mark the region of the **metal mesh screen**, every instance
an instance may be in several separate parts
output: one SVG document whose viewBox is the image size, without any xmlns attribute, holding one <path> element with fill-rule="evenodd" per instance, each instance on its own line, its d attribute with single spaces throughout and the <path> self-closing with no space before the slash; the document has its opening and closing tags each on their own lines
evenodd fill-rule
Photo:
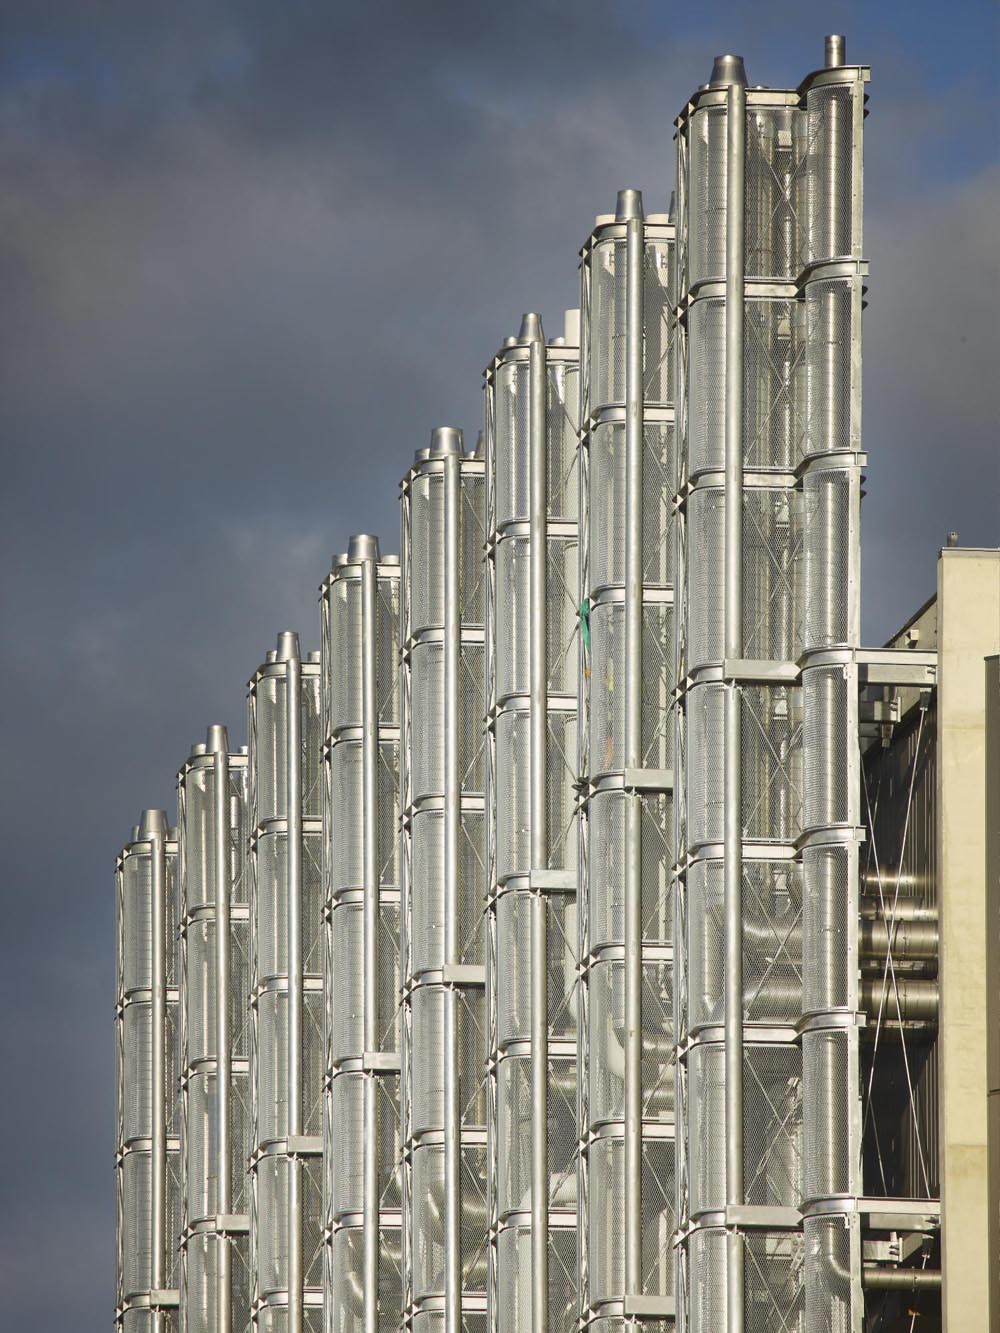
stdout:
<svg viewBox="0 0 1000 1333">
<path fill-rule="evenodd" d="M 687 657 L 689 668 L 722 660 L 724 645 L 724 517 L 725 493 L 721 487 L 700 487 L 691 493 L 687 505 L 686 541 L 688 551 L 686 601 L 687 623 Z"/>
<path fill-rule="evenodd" d="M 546 484 L 548 512 L 551 517 L 566 520 L 576 520 L 579 500 L 577 427 L 579 400 L 579 369 L 577 363 L 550 358 L 547 363 L 548 376 L 547 395 Z"/>
<path fill-rule="evenodd" d="M 804 827 L 809 828 L 847 823 L 852 813 L 849 786 L 853 768 L 850 751 L 858 744 L 850 731 L 849 690 L 856 689 L 856 681 L 843 666 L 813 668 L 803 672 L 804 782 Z"/>
<path fill-rule="evenodd" d="M 589 379 L 591 410 L 604 405 L 623 402 L 625 397 L 626 285 L 626 239 L 605 238 L 593 247 L 590 259 L 590 275 L 591 295 L 590 328 L 600 334 L 591 337 Z"/>
<path fill-rule="evenodd" d="M 807 473 L 803 481 L 802 515 L 804 568 L 802 593 L 803 605 L 803 645 L 809 647 L 831 647 L 848 643 L 851 635 L 851 612 L 852 592 L 850 580 L 851 546 L 856 536 L 856 491 L 851 472 L 838 469 Z"/>
<path fill-rule="evenodd" d="M 801 772 L 801 695 L 796 688 L 747 685 L 741 688 L 742 823 L 744 839 L 793 842 L 801 828 L 802 781 Z"/>
<path fill-rule="evenodd" d="M 707 469 L 721 470 L 724 466 L 725 420 L 725 302 L 720 298 L 707 298 L 694 302 L 687 315 L 687 467 L 689 477 Z"/>
<path fill-rule="evenodd" d="M 804 361 L 804 410 L 807 433 L 805 451 L 809 454 L 860 447 L 860 423 L 853 419 L 851 407 L 852 389 L 852 340 L 857 282 L 854 278 L 812 280 L 806 287 L 804 295 L 806 338 Z"/>
<path fill-rule="evenodd" d="M 858 1088 L 856 1029 L 804 1032 L 802 1039 L 803 1078 L 804 1173 L 803 1194 L 806 1200 L 851 1194 L 857 1175 L 855 1159 L 859 1148 L 853 1143 L 853 1118 L 850 1113 L 851 1091 Z"/>
<path fill-rule="evenodd" d="M 746 113 L 745 184 L 745 272 L 748 276 L 791 280 L 800 272 L 807 202 L 805 198 L 806 155 L 803 150 L 800 122 L 805 118 L 797 108 L 749 106 Z"/>
<path fill-rule="evenodd" d="M 495 476 L 494 485 L 495 523 L 500 524 L 514 519 L 526 520 L 529 513 L 529 474 L 526 444 L 529 438 L 530 424 L 530 362 L 526 358 L 518 361 L 506 361 L 499 366 L 496 375 L 495 400 Z"/>
<path fill-rule="evenodd" d="M 809 207 L 808 259 L 812 260 L 853 255 L 857 238 L 852 237 L 853 153 L 854 149 L 853 98 L 862 95 L 860 85 L 837 84 L 812 88 L 807 94 Z"/>
<path fill-rule="evenodd" d="M 856 846 L 842 844 L 833 846 L 807 847 L 803 852 L 804 903 L 803 920 L 803 950 L 804 972 L 803 1010 L 809 1012 L 852 1007 L 851 922 L 858 912 L 851 887 L 856 878 Z"/>
<path fill-rule="evenodd" d="M 430 473 L 425 471 L 414 477 L 411 484 L 410 509 L 410 545 L 408 567 L 410 572 L 409 609 L 411 634 L 422 628 L 443 624 L 442 534 L 443 530 L 443 474 L 439 472 Z"/>
<path fill-rule="evenodd" d="M 802 1283 L 802 1272 L 804 1256 L 804 1237 L 800 1231 L 755 1231 L 744 1235 L 744 1327 L 754 1333 L 770 1333 L 773 1329 L 785 1333 L 802 1333 L 804 1314 L 804 1293 Z"/>
<path fill-rule="evenodd" d="M 805 1248 L 804 1333 L 854 1333 L 863 1309 L 857 1276 L 860 1272 L 860 1243 L 858 1217 L 848 1214 L 808 1217 L 803 1222 Z"/>
<path fill-rule="evenodd" d="M 526 537 L 506 537 L 498 544 L 496 552 L 496 613 L 494 629 L 496 640 L 495 668 L 496 672 L 496 693 L 498 700 L 513 693 L 527 693 L 529 688 L 530 589 L 530 543 Z"/>
<path fill-rule="evenodd" d="M 698 219 L 698 225 L 689 229 L 686 236 L 690 286 L 709 277 L 722 278 L 725 274 L 727 135 L 726 112 L 724 107 L 710 106 L 699 109 L 688 121 L 689 164 L 689 216 Z"/>
</svg>

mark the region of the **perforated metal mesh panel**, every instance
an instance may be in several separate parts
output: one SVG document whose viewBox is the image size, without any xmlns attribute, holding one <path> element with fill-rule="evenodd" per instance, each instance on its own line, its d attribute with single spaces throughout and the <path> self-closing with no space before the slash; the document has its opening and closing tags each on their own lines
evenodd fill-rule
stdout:
<svg viewBox="0 0 1000 1333">
<path fill-rule="evenodd" d="M 400 1094 L 398 1074 L 391 1068 L 373 1068 L 371 1061 L 398 1054 L 400 1043 L 399 1002 L 400 981 L 399 860 L 397 847 L 400 693 L 398 683 L 399 571 L 369 555 L 336 567 L 323 590 L 326 757 L 328 774 L 324 832 L 328 996 L 323 1135 L 326 1152 L 321 1213 L 324 1286 L 328 1331 L 359 1333 L 365 1328 L 366 1291 L 379 1306 L 378 1329 L 396 1329 L 402 1307 L 400 1279 Z M 375 1270 L 365 1269 L 365 1232 L 370 1226 L 375 1235 Z M 372 935 L 365 926 L 371 908 Z M 375 1182 L 370 1188 L 368 1162 Z"/>
<path fill-rule="evenodd" d="M 569 348 L 545 356 L 545 604 L 536 607 L 531 586 L 531 373 L 527 345 L 494 364 L 487 382 L 487 509 L 495 551 L 488 567 L 487 702 L 496 711 L 486 769 L 490 892 L 487 920 L 491 951 L 487 982 L 487 1031 L 492 1070 L 487 1106 L 489 1137 L 486 1202 L 496 1236 L 491 1255 L 492 1330 L 528 1328 L 535 1280 L 531 1241 L 533 1151 L 546 1152 L 549 1252 L 547 1329 L 575 1328 L 576 1064 L 574 1047 L 564 1044 L 553 1055 L 550 1042 L 571 1043 L 576 1035 L 576 897 L 566 890 L 543 894 L 548 1018 L 546 1044 L 536 1047 L 531 1035 L 533 872 L 574 867 L 576 860 L 576 700 L 579 653 L 579 591 L 576 476 L 577 368 Z M 533 864 L 532 707 L 544 711 L 544 848 L 538 864 Z M 544 700 L 532 702 L 531 645 L 538 626 L 544 625 Z M 546 1076 L 545 1136 L 537 1144 L 531 1081 L 533 1060 Z M 520 395 L 516 413 L 512 411 L 510 382 Z"/>
<path fill-rule="evenodd" d="M 142 1327 L 125 1307 L 133 1298 L 146 1296 L 152 1288 L 176 1290 L 181 1282 L 180 1240 L 183 1225 L 182 1164 L 178 1139 L 182 1123 L 181 1101 L 177 935 L 180 912 L 176 841 L 164 837 L 130 842 L 119 855 L 116 875 L 117 933 L 117 1061 L 116 1190 L 118 1204 L 117 1293 L 121 1327 Z M 160 1054 L 163 1102 L 158 1141 L 154 1107 L 154 1061 Z M 155 950 L 153 893 L 157 881 L 162 885 L 162 900 L 158 908 L 163 925 L 162 955 Z M 159 983 L 166 986 L 162 1028 L 154 1033 L 153 987 Z M 160 1154 L 163 1185 L 158 1216 L 154 1220 L 156 1153 Z M 153 1238 L 158 1228 L 163 1247 L 154 1268 Z M 157 878 L 152 864 L 161 856 L 162 880 Z"/>
<path fill-rule="evenodd" d="M 265 1299 L 274 1306 L 254 1314 L 255 1328 L 271 1327 L 288 1301 L 289 1246 L 300 1236 L 304 1300 L 322 1300 L 319 1233 L 321 1217 L 319 1155 L 289 1156 L 283 1141 L 291 1131 L 319 1141 L 324 1060 L 321 808 L 321 683 L 319 665 L 305 660 L 298 665 L 299 695 L 294 704 L 287 696 L 291 665 L 283 660 L 262 667 L 250 684 L 250 963 L 253 1027 L 250 1046 L 251 1168 L 250 1247 L 253 1300 Z M 301 1042 L 297 1057 L 300 1093 L 297 1106 L 290 1105 L 290 1006 L 289 893 L 291 889 L 288 822 L 295 790 L 289 791 L 289 706 L 299 708 L 298 798 L 302 821 L 298 882 Z M 298 1172 L 300 1205 L 290 1225 L 289 1193 L 291 1172 Z"/>
<path fill-rule="evenodd" d="M 417 1328 L 432 1312 L 420 1309 L 427 1300 L 445 1296 L 444 1227 L 449 1210 L 459 1210 L 461 1301 L 485 1295 L 485 1176 L 477 1235 L 473 1226 L 475 1182 L 466 1164 L 485 1128 L 486 1025 L 482 985 L 443 985 L 440 971 L 444 966 L 481 967 L 484 961 L 485 862 L 483 797 L 486 765 L 483 731 L 486 710 L 483 629 L 487 595 L 484 565 L 484 469 L 480 461 L 438 457 L 424 470 L 418 465 L 404 487 L 404 656 L 403 695 L 405 700 L 402 757 L 404 898 L 400 976 L 404 1003 L 402 1049 L 404 1091 L 400 1127 L 404 1176 L 401 1196 L 404 1212 L 401 1301 Z M 458 1105 L 457 1144 L 459 1186 L 453 1197 L 445 1193 L 445 1150 L 448 1143 L 446 1083 L 450 1080 Z M 456 805 L 456 909 L 453 921 L 447 915 L 446 806 Z M 453 792 L 446 768 L 446 709 L 455 708 L 458 790 Z M 446 609 L 456 611 L 458 622 L 454 679 L 447 672 Z M 504 382 L 500 411 L 514 420 L 520 411 L 517 376 Z M 453 540 L 458 579 L 452 603 L 446 593 L 446 533 Z M 507 503 L 515 513 L 522 500 L 519 479 L 507 478 Z M 449 511 L 447 471 L 457 468 L 455 507 Z"/>
<path fill-rule="evenodd" d="M 725 87 L 697 94 L 679 120 L 678 153 L 681 273 L 688 302 L 678 363 L 687 368 L 680 471 L 693 485 L 681 504 L 679 549 L 686 570 L 677 644 L 684 711 L 678 727 L 684 785 L 677 807 L 681 844 L 690 857 L 676 907 L 685 950 L 679 1038 L 694 1038 L 681 1075 L 686 1151 L 678 1200 L 688 1219 L 728 1204 L 795 1206 L 850 1176 L 858 1085 L 849 1054 L 856 1036 L 846 1028 L 795 1033 L 802 1016 L 851 1009 L 857 968 L 856 915 L 856 673 L 849 659 L 812 665 L 807 654 L 857 643 L 858 510 L 860 267 L 822 272 L 807 267 L 823 259 L 860 257 L 859 162 L 861 74 L 845 69 L 795 95 L 746 90 L 743 154 L 743 343 L 728 347 L 725 298 L 729 153 Z M 821 1262 L 802 1229 L 768 1231 L 754 1227 L 728 1237 L 708 1221 L 690 1233 L 679 1262 L 686 1279 L 680 1313 L 690 1331 L 726 1327 L 725 1288 L 731 1252 L 743 1251 L 742 1327 L 806 1330 L 810 1265 Z M 725 1055 L 726 862 L 739 857 L 743 1070 L 742 1182 L 727 1185 Z M 740 526 L 726 533 L 726 377 L 739 374 Z M 726 545 L 739 536 L 740 644 L 727 646 L 724 633 Z M 727 764 L 737 767 L 740 793 L 739 839 L 726 841 Z M 727 756 L 724 724 L 727 692 L 736 694 L 739 724 L 735 755 Z M 733 657 L 749 665 L 726 684 L 705 670 Z M 852 1298 L 838 1327 L 858 1333 L 861 1305 Z"/>
</svg>

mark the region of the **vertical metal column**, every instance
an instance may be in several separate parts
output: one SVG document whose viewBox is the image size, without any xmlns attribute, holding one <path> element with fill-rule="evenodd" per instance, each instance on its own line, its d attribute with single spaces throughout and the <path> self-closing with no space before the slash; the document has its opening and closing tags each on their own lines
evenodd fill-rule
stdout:
<svg viewBox="0 0 1000 1333">
<path fill-rule="evenodd" d="M 486 1226 L 484 966 L 482 821 L 483 817 L 483 461 L 476 453 L 462 453 L 461 431 L 443 427 L 433 433 L 431 450 L 420 454 L 402 487 L 406 622 L 403 649 L 403 688 L 405 704 L 404 912 L 403 1055 L 404 1113 L 404 1315 L 417 1328 L 426 1324 L 448 1330 L 479 1329 L 486 1315 Z"/>
<path fill-rule="evenodd" d="M 177 1326 L 180 1213 L 178 1037 L 175 934 L 177 919 L 176 837 L 162 810 L 146 810 L 117 860 L 118 993 L 117 998 L 118 1054 L 117 1138 L 118 1256 L 116 1323 L 126 1331 L 148 1312 L 148 1327 L 156 1333 L 173 1333 Z"/>
<path fill-rule="evenodd" d="M 449 969 L 458 965 L 459 853 L 461 778 L 459 767 L 458 673 L 460 648 L 459 563 L 460 442 L 444 453 L 443 564 L 443 683 L 444 805 L 443 893 L 444 909 L 444 968 Z M 460 1114 L 458 1084 L 458 1049 L 455 987 L 446 983 L 443 992 L 444 1054 L 444 1159 L 446 1212 L 444 1222 L 445 1268 L 445 1333 L 461 1333 L 461 1233 Z"/>
<path fill-rule="evenodd" d="M 287 884 L 286 911 L 288 996 L 287 1097 L 287 1132 L 290 1139 L 302 1135 L 302 1037 L 303 977 L 302 954 L 302 807 L 301 666 L 297 637 L 284 633 L 279 638 L 279 655 L 285 662 L 285 728 L 286 744 L 285 815 L 287 830 Z M 297 1156 L 290 1154 L 287 1183 L 288 1237 L 288 1333 L 303 1333 L 303 1269 L 301 1164 Z"/>
<path fill-rule="evenodd" d="M 230 941 L 231 925 L 230 900 L 232 873 L 230 861 L 229 774 L 228 738 L 224 726 L 209 729 L 208 743 L 214 750 L 215 890 L 215 984 L 216 1034 L 217 1213 L 227 1217 L 232 1212 L 230 1110 L 232 1091 L 232 1062 L 230 1008 Z M 228 1333 L 232 1326 L 232 1267 L 230 1247 L 225 1242 L 218 1247 L 217 1292 L 218 1327 L 221 1333 Z"/>
<path fill-rule="evenodd" d="M 149 841 L 151 896 L 151 1085 L 152 1108 L 151 1129 L 151 1209 L 150 1258 L 151 1286 L 156 1292 L 164 1288 L 166 1232 L 166 1080 L 165 1057 L 166 989 L 166 882 L 165 817 L 150 819 L 146 830 Z"/>
<path fill-rule="evenodd" d="M 724 551 L 725 658 L 742 659 L 743 471 L 744 214 L 745 88 L 740 82 L 730 82 L 727 93 L 725 349 L 725 506 Z M 737 1207 L 743 1203 L 743 1016 L 741 722 L 740 685 L 731 679 L 725 687 L 724 789 L 725 1047 L 726 1206 Z M 730 1333 L 743 1333 L 743 1242 L 739 1230 L 729 1232 L 727 1327 Z"/>
<path fill-rule="evenodd" d="M 491 1329 L 505 1333 L 567 1333 L 576 1327 L 575 1231 L 576 899 L 575 795 L 578 633 L 576 435 L 578 313 L 567 311 L 567 333 L 546 345 L 539 316 L 525 314 L 518 337 L 507 339 L 485 372 L 487 516 L 487 890 L 488 1107 Z"/>
<path fill-rule="evenodd" d="M 326 790 L 324 809 L 328 992 L 325 1119 L 327 1243 L 325 1277 L 329 1327 L 341 1333 L 395 1333 L 401 1317 L 398 1177 L 399 1054 L 398 989 L 399 890 L 397 877 L 398 731 L 397 665 L 399 566 L 395 557 L 381 557 L 376 537 L 364 533 L 351 538 L 347 553 L 335 558 L 331 574 L 321 587 Z"/>
<path fill-rule="evenodd" d="M 320 887 L 319 654 L 302 659 L 296 633 L 282 632 L 277 647 L 250 681 L 252 936 L 252 1090 L 253 1120 L 251 1246 L 254 1284 L 253 1327 L 269 1333 L 278 1321 L 291 1333 L 318 1333 L 323 1308 L 318 1263 L 320 1256 L 319 1211 L 322 1089 L 320 1085 L 323 984 L 318 954 L 321 935 Z"/>
<path fill-rule="evenodd" d="M 546 408 L 547 388 L 544 341 L 540 321 L 529 351 L 529 561 L 530 585 L 529 607 L 530 771 L 530 855 L 532 870 L 546 868 L 548 859 L 547 803 L 548 797 L 547 764 L 546 577 L 547 543 L 546 462 Z M 544 893 L 536 886 L 531 901 L 530 981 L 532 1136 L 531 1249 L 532 1333 L 548 1333 L 548 1174 L 548 936 L 547 907 Z"/>
<path fill-rule="evenodd" d="M 625 676 L 624 763 L 626 770 L 642 768 L 643 592 L 642 588 L 644 403 L 643 398 L 644 325 L 643 314 L 643 222 L 641 197 L 637 191 L 624 191 L 618 214 L 626 218 L 625 467 Z M 625 966 L 624 1133 L 625 1171 L 625 1287 L 629 1295 L 641 1292 L 642 1171 L 641 1074 L 642 1050 L 641 1011 L 642 970 L 641 851 L 641 812 L 639 791 L 628 789 L 626 777 L 625 814 Z"/>
<path fill-rule="evenodd" d="M 249 1318 L 250 1293 L 248 1264 L 245 1162 L 249 1153 L 247 1042 L 249 908 L 246 899 L 243 844 L 246 824 L 246 752 L 230 754 L 226 727 L 209 726 L 205 743 L 196 744 L 178 775 L 178 808 L 182 965 L 181 989 L 182 1039 L 181 1071 L 184 1103 L 184 1201 L 181 1318 L 188 1329 L 204 1328 L 211 1333 L 242 1333 Z"/>
<path fill-rule="evenodd" d="M 581 1319 L 607 1319 L 611 1328 L 633 1327 L 637 1320 L 669 1319 L 674 1310 L 670 1237 L 673 1231 L 674 1177 L 672 994 L 672 716 L 674 409 L 672 258 L 674 233 L 669 217 L 644 214 L 639 191 L 620 191 L 615 216 L 603 217 L 583 253 L 584 359 L 581 365 L 581 527 L 588 528 L 579 595 L 583 647 L 581 783 L 581 976 L 580 1119 Z"/>
</svg>

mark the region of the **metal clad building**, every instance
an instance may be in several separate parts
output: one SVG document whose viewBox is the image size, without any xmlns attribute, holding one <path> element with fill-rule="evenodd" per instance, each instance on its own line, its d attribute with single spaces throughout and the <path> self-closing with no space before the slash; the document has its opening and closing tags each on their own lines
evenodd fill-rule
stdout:
<svg viewBox="0 0 1000 1333">
<path fill-rule="evenodd" d="M 486 1324 L 487 1238 L 485 945 L 484 784 L 484 461 L 475 451 L 465 454 L 460 430 L 441 428 L 433 432 L 430 450 L 420 453 L 402 483 L 402 676 L 403 686 L 402 803 L 404 875 L 403 990 L 404 1318 L 415 1333 L 479 1333 Z"/>
<path fill-rule="evenodd" d="M 263 1333 L 322 1333 L 322 1178 L 323 962 L 321 892 L 320 666 L 317 653 L 303 661 L 296 633 L 284 632 L 249 685 L 252 1054 L 251 1262 L 253 1283 L 253 1327 Z"/>
<path fill-rule="evenodd" d="M 578 311 L 567 312 L 567 334 L 546 345 L 539 316 L 525 315 L 518 338 L 509 338 L 486 371 L 487 603 L 487 701 L 489 728 L 487 783 L 489 1101 L 488 1105 L 491 1245 L 490 1292 L 492 1333 L 567 1333 L 576 1327 L 577 844 L 576 809 L 578 634 Z"/>
<path fill-rule="evenodd" d="M 550 343 L 531 313 L 486 368 L 484 444 L 466 453 L 460 430 L 439 428 L 401 482 L 402 558 L 381 557 L 374 537 L 354 537 L 321 588 L 322 662 L 287 632 L 250 683 L 248 760 L 214 727 L 179 774 L 179 845 L 161 812 L 149 810 L 117 861 L 117 1327 L 127 1333 L 842 1333 L 911 1333 L 914 1319 L 972 1328 L 986 1309 L 987 1149 L 983 809 L 984 655 L 999 649 L 1000 551 L 942 551 L 938 593 L 885 648 L 860 645 L 862 192 L 866 67 L 846 64 L 843 38 L 830 37 L 823 65 L 794 89 L 749 88 L 740 57 L 723 56 L 677 118 L 676 201 L 669 214 L 646 214 L 638 190 L 623 190 L 581 251 L 581 317 Z"/>
<path fill-rule="evenodd" d="M 582 253 L 581 407 L 580 412 L 583 667 L 580 684 L 581 867 L 580 872 L 580 1253 L 581 1319 L 607 1333 L 642 1317 L 663 1322 L 673 1310 L 674 1114 L 672 835 L 673 734 L 674 398 L 673 226 L 664 215 L 645 217 L 639 191 L 621 191 L 615 216 L 602 217 Z"/>
<path fill-rule="evenodd" d="M 180 912 L 183 1123 L 183 1271 L 181 1287 L 181 1327 L 189 1333 L 243 1333 L 249 1323 L 248 1164 L 250 1150 L 249 1075 L 249 907 L 246 870 L 247 752 L 231 753 L 225 726 L 209 727 L 206 742 L 195 746 L 178 776 L 178 846 L 180 870 Z"/>
<path fill-rule="evenodd" d="M 178 912 L 176 831 L 169 828 L 163 810 L 145 810 L 130 840 L 118 855 L 116 880 L 117 974 L 116 1032 L 117 1036 L 116 1182 L 117 1204 L 117 1275 L 116 1326 L 123 1333 L 177 1333 L 181 1218 L 180 1105 L 177 937 Z"/>
<path fill-rule="evenodd" d="M 685 791 L 680 827 L 685 853 L 678 927 L 685 940 L 684 987 L 678 1003 L 679 1081 L 686 1139 L 679 1189 L 685 1324 L 692 1329 L 860 1328 L 860 1112 L 857 1023 L 858 803 L 857 682 L 860 451 L 861 135 L 866 69 L 844 65 L 841 41 L 832 40 L 826 66 L 793 91 L 749 89 L 739 57 L 722 57 L 678 120 L 679 296 L 683 309 L 684 447 L 679 496 L 683 517 L 685 603 L 678 666 L 683 692 Z"/>
<path fill-rule="evenodd" d="M 326 1327 L 333 1333 L 387 1333 L 398 1328 L 401 1308 L 399 1018 L 400 891 L 398 818 L 399 722 L 398 654 L 400 566 L 397 557 L 380 557 L 377 538 L 357 535 L 321 589 L 322 626 L 324 765 L 324 867 L 328 994 L 324 1141 L 326 1157 Z"/>
</svg>

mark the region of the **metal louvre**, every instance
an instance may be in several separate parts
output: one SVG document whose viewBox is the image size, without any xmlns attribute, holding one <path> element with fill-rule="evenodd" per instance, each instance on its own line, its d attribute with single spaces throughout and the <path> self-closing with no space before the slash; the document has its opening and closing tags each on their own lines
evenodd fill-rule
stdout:
<svg viewBox="0 0 1000 1333">
<path fill-rule="evenodd" d="M 323 1058 L 322 1011 L 323 1004 L 320 735 L 321 685 L 318 655 L 302 658 L 295 633 L 279 634 L 277 648 L 251 680 L 249 699 L 250 954 L 252 1032 L 250 1049 L 251 1159 L 250 1239 L 253 1327 L 264 1331 L 279 1319 L 290 1333 L 304 1333 L 307 1306 L 323 1299 L 319 1261 L 319 1145 Z M 315 1139 L 316 1149 L 292 1147 L 305 1137 Z"/>
<path fill-rule="evenodd" d="M 374 537 L 353 537 L 346 555 L 337 558 L 322 591 L 327 794 L 324 812 L 324 857 L 327 978 L 325 1084 L 322 1129 L 327 1154 L 323 1176 L 323 1276 L 327 1333 L 357 1333 L 397 1329 L 402 1300 L 400 1284 L 400 1087 L 395 1060 L 399 1051 L 399 859 L 395 843 L 399 808 L 399 690 L 397 679 L 399 636 L 399 565 L 382 559 Z"/>
</svg>

